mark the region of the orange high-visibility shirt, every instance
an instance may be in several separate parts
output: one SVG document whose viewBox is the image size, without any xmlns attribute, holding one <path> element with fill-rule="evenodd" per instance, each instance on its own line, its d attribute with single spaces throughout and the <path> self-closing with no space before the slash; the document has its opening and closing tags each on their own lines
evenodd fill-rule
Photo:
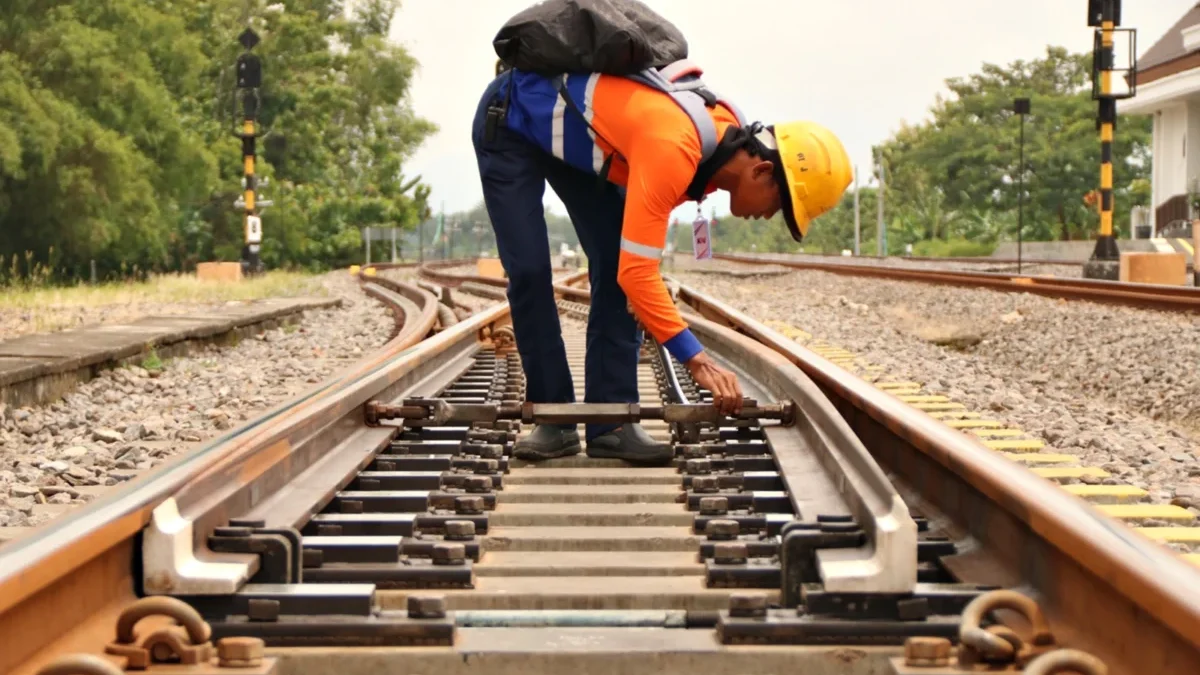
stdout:
<svg viewBox="0 0 1200 675">
<path fill-rule="evenodd" d="M 514 89 L 506 124 L 561 160 L 584 171 L 599 174 L 607 158 L 612 157 L 607 180 L 627 188 L 617 280 L 646 329 L 680 361 L 687 361 L 702 349 L 673 304 L 658 268 L 672 210 L 689 200 L 686 194 L 702 157 L 700 136 L 689 115 L 668 95 L 626 78 L 597 74 L 569 75 L 566 88 L 580 113 L 568 109 L 551 80 L 535 74 L 513 71 Z M 739 124 L 735 114 L 720 104 L 708 110 L 716 126 L 717 138 L 721 138 L 729 126 Z M 588 122 L 599 133 L 599 139 L 587 127 Z M 715 190 L 710 184 L 705 194 Z"/>
</svg>

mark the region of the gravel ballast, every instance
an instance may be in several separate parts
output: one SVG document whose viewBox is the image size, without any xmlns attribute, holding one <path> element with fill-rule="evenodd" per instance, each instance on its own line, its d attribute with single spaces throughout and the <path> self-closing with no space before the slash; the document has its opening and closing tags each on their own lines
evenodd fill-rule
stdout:
<svg viewBox="0 0 1200 675">
<path fill-rule="evenodd" d="M 1098 482 L 1133 485 L 1149 491 L 1148 502 L 1177 504 L 1200 516 L 1200 370 L 1200 317 L 1054 299 L 1045 297 L 844 276 L 812 271 L 797 271 L 777 276 L 732 277 L 694 272 L 675 273 L 681 282 L 718 297 L 756 318 L 781 320 L 884 368 L 888 378 L 920 382 L 929 393 L 941 394 L 1044 439 L 1049 453 L 1059 451 L 1079 456 L 1082 463 L 1103 468 L 1113 476 Z M 710 268 L 748 270 L 749 266 L 713 263 Z"/>
<path fill-rule="evenodd" d="M 393 330 L 393 317 L 383 304 L 362 294 L 355 279 L 341 269 L 320 277 L 321 286 L 344 301 L 342 307 L 306 312 L 299 324 L 268 330 L 230 347 L 209 347 L 182 358 L 169 360 L 156 370 L 135 366 L 106 371 L 53 404 L 16 409 L 0 406 L 0 527 L 36 526 L 51 519 L 61 508 L 39 506 L 45 504 L 67 505 L 90 500 L 102 487 L 118 484 L 232 428 L 330 377 L 385 343 Z"/>
</svg>

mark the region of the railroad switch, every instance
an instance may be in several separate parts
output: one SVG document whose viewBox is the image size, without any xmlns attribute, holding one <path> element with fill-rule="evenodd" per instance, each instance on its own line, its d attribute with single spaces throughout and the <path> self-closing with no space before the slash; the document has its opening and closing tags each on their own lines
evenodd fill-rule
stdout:
<svg viewBox="0 0 1200 675">
<path fill-rule="evenodd" d="M 385 420 L 402 419 L 405 427 L 414 428 L 447 426 L 517 420 L 525 424 L 558 424 L 581 423 L 593 424 L 639 422 L 645 420 L 661 420 L 675 424 L 720 424 L 742 420 L 776 420 L 787 427 L 795 422 L 795 405 L 791 402 L 762 405 L 751 399 L 744 399 L 742 410 L 733 416 L 722 415 L 714 405 L 685 403 L 657 405 L 643 405 L 636 403 L 525 403 L 515 404 L 478 403 L 456 403 L 441 399 L 412 398 L 404 400 L 400 406 L 376 401 L 366 402 L 365 409 L 367 424 L 374 426 Z"/>
</svg>

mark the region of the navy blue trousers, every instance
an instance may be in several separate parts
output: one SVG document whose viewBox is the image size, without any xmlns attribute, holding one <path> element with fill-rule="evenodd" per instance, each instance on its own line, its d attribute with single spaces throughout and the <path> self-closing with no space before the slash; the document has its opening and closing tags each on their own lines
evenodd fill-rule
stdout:
<svg viewBox="0 0 1200 675">
<path fill-rule="evenodd" d="M 551 257 L 543 204 L 544 188 L 547 181 L 563 202 L 588 259 L 592 299 L 586 335 L 585 402 L 638 402 L 637 367 L 641 338 L 635 319 L 626 309 L 627 299 L 617 282 L 620 240 L 624 206 L 624 192 L 612 183 L 598 184 L 598 179 L 565 163 L 501 124 L 490 143 L 484 136 L 487 107 L 504 93 L 508 77 L 504 73 L 490 84 L 478 106 L 472 133 L 485 203 L 496 237 L 500 260 L 509 278 L 507 296 L 511 306 L 514 332 L 526 379 L 526 400 L 536 403 L 575 402 L 574 387 L 567 360 L 552 284 Z M 589 441 L 617 425 L 588 425 L 585 436 Z"/>
</svg>

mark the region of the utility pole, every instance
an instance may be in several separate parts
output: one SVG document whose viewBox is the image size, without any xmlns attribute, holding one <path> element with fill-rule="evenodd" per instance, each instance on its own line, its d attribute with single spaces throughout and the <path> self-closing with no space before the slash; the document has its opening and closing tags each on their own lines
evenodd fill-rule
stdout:
<svg viewBox="0 0 1200 675">
<path fill-rule="evenodd" d="M 1023 249 L 1023 216 L 1024 184 L 1025 164 L 1024 157 L 1025 117 L 1030 113 L 1031 105 L 1029 98 L 1019 98 L 1014 100 L 1014 111 L 1020 118 L 1020 142 L 1019 167 L 1018 171 L 1019 183 L 1018 224 L 1017 230 L 1018 238 L 1018 273 L 1022 273 Z"/>
<path fill-rule="evenodd" d="M 877 156 L 877 166 L 879 185 L 877 196 L 877 255 L 881 257 L 886 257 L 887 253 L 884 197 L 886 188 L 885 170 L 883 160 L 882 149 L 879 149 Z"/>
<path fill-rule="evenodd" d="M 854 170 L 854 256 L 860 256 L 860 235 L 861 231 L 860 224 L 860 202 L 857 167 L 855 165 Z"/>
<path fill-rule="evenodd" d="M 1121 9 L 1120 0 L 1088 0 L 1088 26 L 1095 28 L 1092 71 L 1093 99 L 1098 101 L 1097 128 L 1099 132 L 1101 145 L 1100 188 L 1100 225 L 1095 247 L 1091 258 L 1084 266 L 1084 276 L 1088 278 L 1118 280 L 1120 269 L 1120 254 L 1113 230 L 1113 180 L 1112 145 L 1116 121 L 1116 100 L 1134 97 L 1136 86 L 1132 76 L 1136 71 L 1136 31 L 1132 29 L 1119 30 Z M 1129 63 L 1127 68 L 1118 69 L 1125 72 L 1129 85 L 1128 92 L 1114 94 L 1112 84 L 1115 69 L 1114 36 L 1119 32 L 1129 35 Z"/>
</svg>

